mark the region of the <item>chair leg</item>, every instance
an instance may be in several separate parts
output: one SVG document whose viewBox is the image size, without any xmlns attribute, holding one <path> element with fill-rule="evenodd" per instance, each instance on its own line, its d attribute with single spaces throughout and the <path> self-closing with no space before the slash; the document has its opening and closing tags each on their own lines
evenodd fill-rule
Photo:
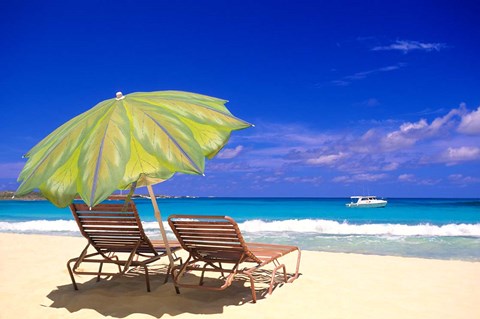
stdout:
<svg viewBox="0 0 480 319">
<path fill-rule="evenodd" d="M 298 278 L 299 274 L 299 267 L 301 259 L 301 253 L 300 249 L 297 250 L 298 254 L 297 257 L 297 261 L 295 273 L 288 281 L 290 283 L 294 281 L 294 280 Z"/>
<path fill-rule="evenodd" d="M 250 281 L 252 297 L 252 302 L 255 303 L 256 303 L 257 298 L 256 297 L 256 293 L 255 289 L 254 280 L 253 276 L 249 273 L 245 272 L 245 274 L 249 277 Z"/>
<path fill-rule="evenodd" d="M 221 273 L 222 276 L 225 277 L 225 274 L 224 274 L 221 262 L 219 262 L 219 268 L 222 270 Z"/>
<path fill-rule="evenodd" d="M 71 263 L 76 261 L 77 258 L 76 258 L 69 260 L 67 263 L 67 267 L 72 283 L 74 287 L 74 290 L 78 290 L 78 287 L 75 281 L 73 272 L 70 265 Z"/>
<path fill-rule="evenodd" d="M 171 264 L 169 264 L 167 271 L 166 277 L 164 281 L 164 285 L 165 284 L 167 283 L 170 276 L 173 278 L 174 274 L 173 273 L 173 268 Z M 177 257 L 174 252 L 174 258 L 175 256 L 174 262 L 179 261 L 180 263 L 180 267 L 183 264 L 182 259 L 181 257 Z"/>
<path fill-rule="evenodd" d="M 171 272 L 174 284 L 175 290 L 177 294 L 180 294 L 180 291 L 178 286 L 177 283 L 180 277 L 184 275 L 185 270 L 189 264 L 190 256 L 185 263 L 181 265 L 180 268 L 181 269 L 175 269 L 179 267 L 179 266 L 173 267 L 172 268 Z M 175 274 L 175 270 L 178 270 L 177 274 Z"/>
<path fill-rule="evenodd" d="M 146 265 L 142 266 L 144 267 L 145 275 L 146 282 L 147 292 L 148 292 L 152 291 L 150 289 L 150 285 L 149 276 L 148 269 Z"/>
<path fill-rule="evenodd" d="M 172 268 L 171 273 L 172 278 L 174 286 L 176 293 L 176 294 L 180 294 L 180 291 L 178 286 L 177 285 L 177 278 L 175 278 L 175 268 Z"/>
<path fill-rule="evenodd" d="M 166 275 L 164 282 L 165 285 L 168 281 L 169 277 L 171 274 L 171 272 L 172 268 L 170 264 L 169 264 Z M 173 274 L 172 275 L 173 277 Z"/>
<path fill-rule="evenodd" d="M 204 282 L 204 276 L 207 265 L 206 263 L 203 268 L 199 282 L 199 286 L 202 286 Z"/>
<path fill-rule="evenodd" d="M 118 255 L 117 257 L 114 253 L 113 255 L 109 257 L 112 259 L 116 259 L 115 260 L 119 261 Z M 117 264 L 119 273 L 121 273 L 122 270 L 121 269 L 120 264 Z"/>
<path fill-rule="evenodd" d="M 103 262 L 101 262 L 99 266 L 99 268 L 97 278 L 97 282 L 101 281 L 100 280 L 101 273 L 103 266 Z"/>
<path fill-rule="evenodd" d="M 272 273 L 270 285 L 268 294 L 271 294 L 273 290 L 273 286 L 275 279 L 276 273 L 279 269 L 283 269 L 283 275 L 285 283 L 287 283 L 287 279 L 286 266 L 283 264 L 279 264 L 273 269 Z"/>
</svg>

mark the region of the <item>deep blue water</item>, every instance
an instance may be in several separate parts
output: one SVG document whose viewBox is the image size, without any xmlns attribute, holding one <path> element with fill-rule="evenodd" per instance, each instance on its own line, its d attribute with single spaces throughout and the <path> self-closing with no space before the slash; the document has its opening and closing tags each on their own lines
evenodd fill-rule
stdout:
<svg viewBox="0 0 480 319">
<path fill-rule="evenodd" d="M 344 205 L 351 200 L 347 198 L 178 198 L 174 199 L 157 199 L 164 219 L 171 214 L 193 214 L 228 215 L 237 220 L 247 240 L 251 240 L 295 244 L 304 249 L 326 251 L 423 257 L 429 258 L 455 259 L 480 261 L 480 199 L 388 199 L 388 205 L 384 208 L 348 208 Z M 80 236 L 69 209 L 58 209 L 48 202 L 42 201 L 29 202 L 28 201 L 0 201 L 0 232 L 37 233 Z M 150 236 L 155 237 L 159 236 L 150 199 L 137 199 L 136 204 L 145 227 Z"/>
</svg>

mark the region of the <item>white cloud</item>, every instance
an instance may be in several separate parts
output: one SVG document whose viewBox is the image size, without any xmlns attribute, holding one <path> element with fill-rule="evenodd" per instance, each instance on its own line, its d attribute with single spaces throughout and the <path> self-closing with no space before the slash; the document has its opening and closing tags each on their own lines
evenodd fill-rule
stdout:
<svg viewBox="0 0 480 319">
<path fill-rule="evenodd" d="M 458 127 L 458 132 L 466 134 L 470 134 L 474 135 L 476 134 L 480 134 L 480 107 L 478 107 L 477 110 L 473 111 L 462 116 L 461 122 L 459 126 Z"/>
<path fill-rule="evenodd" d="M 223 162 L 218 161 L 214 161 L 210 162 L 206 165 L 205 173 L 207 177 L 218 172 L 237 172 L 246 173 L 257 172 L 262 169 L 259 167 L 252 167 L 249 163 L 241 162 L 233 162 L 235 161 Z"/>
<path fill-rule="evenodd" d="M 333 182 L 340 183 L 347 183 L 351 181 L 350 177 L 346 176 L 342 175 L 344 176 L 338 176 L 332 179 Z"/>
<path fill-rule="evenodd" d="M 391 150 L 399 149 L 410 146 L 414 144 L 419 140 L 428 136 L 430 126 L 425 119 L 420 119 L 419 121 L 414 123 L 408 122 L 401 124 L 398 130 L 386 134 L 386 136 L 382 140 L 382 144 L 386 149 Z"/>
<path fill-rule="evenodd" d="M 468 112 L 463 104 L 459 108 L 453 109 L 444 116 L 435 118 L 430 125 L 426 119 L 421 119 L 416 122 L 407 122 L 400 125 L 398 130 L 388 133 L 382 138 L 381 143 L 386 150 L 397 150 L 412 146 L 421 140 L 440 138 L 444 135 L 452 135 L 460 119 L 465 117 Z"/>
<path fill-rule="evenodd" d="M 405 63 L 397 63 L 399 64 L 379 68 L 366 71 L 358 72 L 354 74 L 346 76 L 338 80 L 331 81 L 331 84 L 338 86 L 346 86 L 350 84 L 351 82 L 364 79 L 371 75 L 377 74 L 379 73 L 388 72 L 400 69 L 406 65 Z"/>
<path fill-rule="evenodd" d="M 391 51 L 389 50 L 401 51 L 406 54 L 412 51 L 424 51 L 428 52 L 433 51 L 439 51 L 447 47 L 444 43 L 425 43 L 417 41 L 405 40 L 398 40 L 393 43 L 389 45 L 383 46 L 377 46 L 371 49 L 373 51 Z"/>
<path fill-rule="evenodd" d="M 398 176 L 398 180 L 404 182 L 412 182 L 416 181 L 416 179 L 415 175 L 411 174 L 402 174 Z"/>
<path fill-rule="evenodd" d="M 400 126 L 400 131 L 403 133 L 408 133 L 413 131 L 417 131 L 425 128 L 429 126 L 428 125 L 425 119 L 422 119 L 416 123 L 408 123 L 410 122 L 405 123 Z"/>
<path fill-rule="evenodd" d="M 374 139 L 377 135 L 377 130 L 375 129 L 369 129 L 368 131 L 361 136 L 361 140 L 366 141 L 368 141 Z"/>
<path fill-rule="evenodd" d="M 452 127 L 458 125 L 458 121 L 454 120 L 459 117 L 461 118 L 464 114 L 468 112 L 464 104 L 463 103 L 458 107 L 460 108 L 453 109 L 446 114 L 446 115 L 442 117 L 437 117 L 434 121 L 433 119 L 432 123 L 429 128 L 431 132 L 435 133 L 439 131 L 444 128 L 447 128 L 452 129 Z"/>
<path fill-rule="evenodd" d="M 303 145 L 319 145 L 335 138 L 334 134 L 328 134 L 324 132 L 315 131 L 310 128 L 300 124 L 292 123 L 276 123 L 257 121 L 256 130 L 248 131 L 246 133 L 252 132 L 253 134 L 243 135 L 244 140 L 256 142 L 260 141 L 266 145 L 266 149 L 270 145 L 282 145 L 285 147 L 292 149 L 300 147 Z"/>
<path fill-rule="evenodd" d="M 320 177 L 285 177 L 284 180 L 288 182 L 295 183 L 301 183 L 317 185 L 321 183 L 322 182 L 322 178 Z"/>
<path fill-rule="evenodd" d="M 389 162 L 391 163 L 387 163 L 383 166 L 382 170 L 387 171 L 393 171 L 399 168 L 400 167 L 400 163 L 398 162 Z"/>
<path fill-rule="evenodd" d="M 465 176 L 461 174 L 452 174 L 448 176 L 449 181 L 450 181 L 455 184 L 464 186 L 468 184 L 480 183 L 480 179 L 475 177 L 469 176 Z"/>
<path fill-rule="evenodd" d="M 354 179 L 358 181 L 376 181 L 384 179 L 389 175 L 385 174 L 375 174 L 366 173 L 362 174 L 357 174 L 353 176 Z"/>
<path fill-rule="evenodd" d="M 443 115 L 425 114 L 409 121 L 400 122 L 394 119 L 372 122 L 352 123 L 348 130 L 324 131 L 296 123 L 257 123 L 256 129 L 241 136 L 243 151 L 236 147 L 229 151 L 233 155 L 237 149 L 242 152 L 240 156 L 232 158 L 229 167 L 218 167 L 223 161 L 214 161 L 207 167 L 212 172 L 218 168 L 233 174 L 242 174 L 251 172 L 260 177 L 259 182 L 271 176 L 270 182 L 290 181 L 307 183 L 316 176 L 322 176 L 338 183 L 358 183 L 390 179 L 397 182 L 408 182 L 420 185 L 435 185 L 443 180 L 439 177 L 430 178 L 425 172 L 437 170 L 438 164 L 457 165 L 480 160 L 480 136 L 469 134 L 472 126 L 463 123 L 476 123 L 477 109 L 473 111 L 463 106 L 443 111 Z M 412 174 L 399 175 L 398 171 L 407 169 L 415 173 L 417 169 L 423 173 L 421 179 Z M 282 172 L 284 177 L 274 177 L 275 172 Z"/>
<path fill-rule="evenodd" d="M 428 186 L 432 186 L 437 184 L 441 182 L 441 179 L 421 179 L 412 174 L 402 174 L 398 176 L 398 181 L 405 183 L 411 183 L 419 185 Z"/>
<path fill-rule="evenodd" d="M 401 131 L 395 131 L 390 133 L 389 133 L 383 138 L 382 139 L 380 144 L 383 148 L 384 149 L 388 151 L 391 150 L 396 150 L 404 148 L 411 146 L 416 143 L 417 139 L 417 138 L 404 135 Z"/>
<path fill-rule="evenodd" d="M 427 186 L 432 186 L 437 185 L 443 180 L 439 179 L 422 179 L 417 181 L 417 184 Z"/>
<path fill-rule="evenodd" d="M 221 151 L 222 152 L 217 155 L 217 158 L 224 159 L 230 159 L 235 157 L 239 155 L 243 149 L 244 147 L 241 145 L 240 145 L 233 149 L 225 149 Z"/>
<path fill-rule="evenodd" d="M 338 176 L 332 179 L 333 182 L 339 183 L 343 183 L 347 184 L 353 182 L 361 181 L 366 182 L 372 182 L 385 179 L 389 176 L 386 174 L 379 174 L 363 173 L 361 174 L 356 174 L 349 176 Z"/>
<path fill-rule="evenodd" d="M 448 162 L 455 163 L 459 162 L 476 160 L 480 159 L 480 149 L 479 147 L 475 147 L 461 146 L 463 147 L 454 148 L 452 147 L 448 148 L 444 155 L 445 160 Z"/>
<path fill-rule="evenodd" d="M 306 162 L 309 164 L 316 165 L 330 165 L 343 158 L 347 157 L 348 156 L 344 153 L 341 152 L 337 154 L 321 155 L 317 157 L 308 159 Z"/>
<path fill-rule="evenodd" d="M 281 179 L 277 177 L 268 177 L 266 178 L 262 181 L 270 183 L 275 182 L 277 182 Z"/>
<path fill-rule="evenodd" d="M 256 158 L 252 158 L 247 161 L 252 168 L 267 169 L 280 169 L 286 165 L 288 165 L 292 161 L 288 161 L 282 158 L 272 157 L 260 157 Z M 252 157 L 256 156 L 252 153 Z"/>
</svg>

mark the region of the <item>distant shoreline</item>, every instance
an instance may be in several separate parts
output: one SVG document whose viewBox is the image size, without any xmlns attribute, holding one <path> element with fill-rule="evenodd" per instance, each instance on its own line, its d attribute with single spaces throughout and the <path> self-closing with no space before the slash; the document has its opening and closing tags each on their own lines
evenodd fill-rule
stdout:
<svg viewBox="0 0 480 319">
<path fill-rule="evenodd" d="M 220 199 L 244 199 L 248 198 L 253 199 L 344 199 L 348 200 L 351 196 L 315 197 L 277 197 L 269 196 L 265 197 L 259 196 L 260 197 L 230 196 L 194 196 L 184 195 L 180 196 L 174 195 L 156 195 L 157 200 L 162 198 L 167 199 L 189 198 L 192 199 L 200 198 L 205 199 L 215 198 Z M 47 199 L 39 192 L 33 192 L 23 196 L 16 196 L 13 199 L 14 191 L 0 191 L 0 201 L 5 200 L 12 200 L 35 201 L 46 201 Z M 455 199 L 476 200 L 474 201 L 480 200 L 480 197 L 408 197 L 382 196 L 378 198 L 399 199 L 420 199 L 424 200 L 433 199 Z M 149 199 L 150 197 L 144 194 L 135 194 L 131 197 L 134 199 L 141 199 L 139 198 Z"/>
<path fill-rule="evenodd" d="M 0 200 L 9 200 L 32 201 L 47 201 L 47 199 L 39 192 L 32 192 L 28 194 L 21 196 L 16 196 L 14 197 L 15 192 L 13 191 L 0 191 Z M 161 195 L 157 195 L 156 198 L 198 198 L 194 196 L 179 196 Z M 138 199 L 142 198 L 146 199 L 150 199 L 149 195 L 135 194 L 132 197 L 132 199 Z"/>
<path fill-rule="evenodd" d="M 0 194 L 0 200 L 13 200 L 34 201 L 45 201 L 47 200 L 42 194 L 38 192 L 34 192 L 21 196 L 16 196 L 14 197 L 15 192 L 11 191 L 1 191 Z"/>
</svg>

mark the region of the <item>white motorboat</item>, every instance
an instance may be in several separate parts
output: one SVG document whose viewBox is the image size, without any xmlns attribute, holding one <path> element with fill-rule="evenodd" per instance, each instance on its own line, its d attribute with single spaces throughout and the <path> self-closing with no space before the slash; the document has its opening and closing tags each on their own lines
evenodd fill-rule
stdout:
<svg viewBox="0 0 480 319">
<path fill-rule="evenodd" d="M 387 205 L 387 201 L 382 199 L 377 199 L 377 197 L 375 196 L 351 196 L 352 202 L 345 205 L 348 207 L 357 208 L 379 208 L 384 207 Z M 356 201 L 355 202 L 352 200 L 356 199 Z"/>
</svg>

